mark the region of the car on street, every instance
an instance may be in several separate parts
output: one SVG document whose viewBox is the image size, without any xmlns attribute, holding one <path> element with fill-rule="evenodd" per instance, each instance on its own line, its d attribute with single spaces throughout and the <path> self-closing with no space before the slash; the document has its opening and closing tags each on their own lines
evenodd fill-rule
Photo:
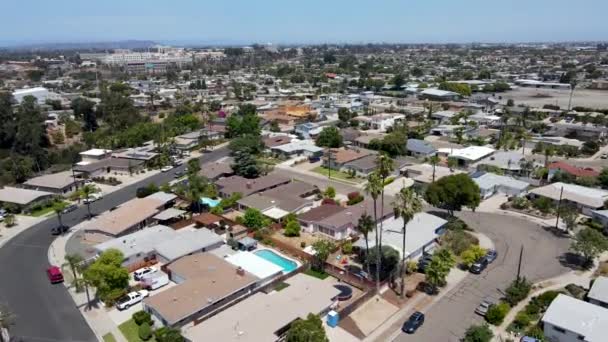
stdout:
<svg viewBox="0 0 608 342">
<path fill-rule="evenodd" d="M 604 153 L 601 155 L 601 159 L 608 159 L 608 153 Z"/>
<path fill-rule="evenodd" d="M 420 312 L 417 311 L 412 314 L 406 322 L 405 321 L 402 327 L 402 331 L 406 333 L 411 334 L 415 333 L 418 328 L 423 325 L 425 318 L 424 314 Z"/>
<path fill-rule="evenodd" d="M 475 262 L 470 268 L 470 272 L 474 274 L 479 274 L 483 272 L 488 265 L 488 261 L 486 257 L 484 256 Z"/>
<path fill-rule="evenodd" d="M 88 203 L 92 203 L 99 200 L 103 198 L 102 194 L 100 193 L 92 193 L 94 194 L 90 194 L 87 198 L 85 198 L 83 202 L 86 204 Z"/>
<path fill-rule="evenodd" d="M 62 214 L 66 214 L 73 211 L 78 209 L 78 206 L 75 204 L 71 204 L 67 206 L 62 210 Z"/>
<path fill-rule="evenodd" d="M 145 267 L 135 271 L 133 275 L 134 279 L 134 280 L 138 281 L 142 279 L 143 277 L 151 274 L 156 272 L 158 271 L 154 268 L 150 267 Z"/>
<path fill-rule="evenodd" d="M 165 166 L 161 168 L 161 172 L 167 172 L 173 169 L 173 166 L 172 165 L 169 165 Z"/>
<path fill-rule="evenodd" d="M 147 290 L 139 290 L 141 291 L 137 291 L 131 292 L 120 298 L 116 303 L 116 307 L 120 310 L 125 310 L 129 308 L 131 306 L 136 304 L 140 302 L 150 294 Z"/>
<path fill-rule="evenodd" d="M 59 235 L 64 233 L 68 231 L 69 229 L 69 227 L 65 225 L 59 225 L 61 226 L 54 227 L 51 229 L 51 233 L 54 235 Z"/>
<path fill-rule="evenodd" d="M 51 266 L 46 269 L 47 276 L 51 284 L 53 284 L 60 283 L 64 281 L 63 275 L 60 268 L 57 266 Z"/>
<path fill-rule="evenodd" d="M 485 300 L 481 302 L 475 310 L 475 313 L 482 316 L 483 317 L 485 317 L 490 306 L 494 304 L 494 303 L 489 300 Z"/>
<path fill-rule="evenodd" d="M 487 259 L 488 263 L 491 263 L 496 260 L 497 256 L 497 252 L 494 250 L 488 250 L 485 257 Z"/>
<path fill-rule="evenodd" d="M 175 177 L 176 179 L 181 177 L 186 173 L 183 171 L 176 171 L 174 175 L 174 179 Z"/>
</svg>

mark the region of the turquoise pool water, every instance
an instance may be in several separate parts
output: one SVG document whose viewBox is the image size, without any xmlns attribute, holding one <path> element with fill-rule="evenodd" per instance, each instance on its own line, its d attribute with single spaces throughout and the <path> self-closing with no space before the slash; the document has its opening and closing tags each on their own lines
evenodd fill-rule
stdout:
<svg viewBox="0 0 608 342">
<path fill-rule="evenodd" d="M 265 249 L 263 250 L 259 250 L 254 252 L 254 254 L 283 268 L 283 273 L 289 273 L 297 269 L 298 265 L 293 261 L 285 258 L 270 250 Z"/>
<path fill-rule="evenodd" d="M 220 200 L 215 200 L 210 198 L 204 197 L 202 197 L 200 201 L 201 201 L 201 203 L 206 205 L 212 208 L 216 207 L 220 202 Z"/>
</svg>

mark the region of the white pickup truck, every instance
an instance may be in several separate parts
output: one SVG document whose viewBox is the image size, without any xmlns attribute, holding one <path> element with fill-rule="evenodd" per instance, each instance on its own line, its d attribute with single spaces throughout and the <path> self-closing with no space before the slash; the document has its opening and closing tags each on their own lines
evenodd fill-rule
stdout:
<svg viewBox="0 0 608 342">
<path fill-rule="evenodd" d="M 125 310 L 129 308 L 131 306 L 140 302 L 150 294 L 147 290 L 141 290 L 139 291 L 135 291 L 127 294 L 119 299 L 116 303 L 116 307 L 120 310 Z"/>
</svg>

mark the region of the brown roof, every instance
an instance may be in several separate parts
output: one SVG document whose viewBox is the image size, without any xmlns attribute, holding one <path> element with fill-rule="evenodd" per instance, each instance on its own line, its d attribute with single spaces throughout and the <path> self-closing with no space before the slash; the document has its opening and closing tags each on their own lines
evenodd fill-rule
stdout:
<svg viewBox="0 0 608 342">
<path fill-rule="evenodd" d="M 330 204 L 326 204 L 312 209 L 298 216 L 298 219 L 303 221 L 310 222 L 317 222 L 341 212 L 346 209 L 337 205 Z"/>
<path fill-rule="evenodd" d="M 179 259 L 168 266 L 169 271 L 187 279 L 186 281 L 144 300 L 144 304 L 153 308 L 171 325 L 185 319 L 231 294 L 255 283 L 258 279 L 245 271 L 237 272 L 237 267 L 210 253 L 196 253 Z"/>
<path fill-rule="evenodd" d="M 197 223 L 204 226 L 207 226 L 217 222 L 221 221 L 221 217 L 218 216 L 211 213 L 203 213 L 201 214 L 193 217 L 193 220 Z"/>
<path fill-rule="evenodd" d="M 576 177 L 595 177 L 599 176 L 599 172 L 591 168 L 585 168 L 577 167 L 561 161 L 556 161 L 558 162 L 553 162 L 548 165 L 548 167 L 551 171 L 555 169 L 572 175 Z"/>
<path fill-rule="evenodd" d="M 292 139 L 288 136 L 274 136 L 276 137 L 271 137 L 264 139 L 264 143 L 266 147 L 270 148 L 272 147 L 279 146 L 290 143 Z"/>
<path fill-rule="evenodd" d="M 369 153 L 361 151 L 350 149 L 344 149 L 342 150 L 332 150 L 331 157 L 337 164 L 341 164 L 355 160 L 359 159 L 368 155 Z"/>
<path fill-rule="evenodd" d="M 291 179 L 280 176 L 271 173 L 271 174 L 254 179 L 249 179 L 239 176 L 233 176 L 221 179 L 216 182 L 216 185 L 220 188 L 223 193 L 230 195 L 236 193 L 240 193 L 244 196 L 246 196 L 275 187 L 279 185 L 289 183 Z"/>
<path fill-rule="evenodd" d="M 209 179 L 215 179 L 223 175 L 230 175 L 234 173 L 230 165 L 226 163 L 220 162 L 215 162 L 213 163 L 203 164 L 200 169 L 199 174 Z"/>
<path fill-rule="evenodd" d="M 111 211 L 106 211 L 95 219 L 86 223 L 85 230 L 94 231 L 100 231 L 114 236 L 118 236 L 126 230 L 151 217 L 158 213 L 160 207 L 165 204 L 163 201 L 151 198 L 135 198 L 123 204 L 116 209 Z"/>
</svg>

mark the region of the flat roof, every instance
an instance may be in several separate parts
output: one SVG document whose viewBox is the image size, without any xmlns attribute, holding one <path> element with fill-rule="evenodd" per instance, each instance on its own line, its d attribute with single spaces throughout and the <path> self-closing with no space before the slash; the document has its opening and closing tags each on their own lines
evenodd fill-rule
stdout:
<svg viewBox="0 0 608 342">
<path fill-rule="evenodd" d="M 156 311 L 171 325 L 180 321 L 240 290 L 255 283 L 258 279 L 246 272 L 239 274 L 236 267 L 219 257 L 209 253 L 197 253 L 179 259 L 168 266 L 171 272 L 186 278 L 186 281 L 157 294 L 145 299 L 143 303 Z"/>
<path fill-rule="evenodd" d="M 608 309 L 562 294 L 559 294 L 553 301 L 543 316 L 542 321 L 569 331 L 579 335 L 584 336 L 584 341 L 591 342 L 598 342 L 605 341 L 606 336 L 608 336 Z"/>
<path fill-rule="evenodd" d="M 605 201 L 608 200 L 608 191 L 600 189 L 586 187 L 578 185 L 558 182 L 530 190 L 530 193 L 549 198 L 555 200 L 559 200 L 560 198 L 561 189 L 563 188 L 563 199 L 564 199 L 594 208 L 599 208 L 603 206 Z"/>
<path fill-rule="evenodd" d="M 604 303 L 608 303 L 608 277 L 600 276 L 593 282 L 593 285 L 587 295 L 588 298 L 603 302 Z"/>
<path fill-rule="evenodd" d="M 299 318 L 304 318 L 310 313 L 317 314 L 326 309 L 333 303 L 333 298 L 341 292 L 330 282 L 321 280 L 302 274 L 298 274 L 284 281 L 290 286 L 280 291 L 269 294 L 259 292 L 237 304 L 223 311 L 201 323 L 184 331 L 183 335 L 189 340 L 194 341 L 252 342 L 265 341 L 275 341 L 278 337 L 274 333 Z"/>
<path fill-rule="evenodd" d="M 476 161 L 489 155 L 496 151 L 494 149 L 489 147 L 479 146 L 471 146 L 461 149 L 455 149 L 451 152 L 450 157 L 462 159 L 470 161 Z"/>
<path fill-rule="evenodd" d="M 488 172 L 481 175 L 472 179 L 481 189 L 488 189 L 492 188 L 496 186 L 503 186 L 523 191 L 528 188 L 531 184 L 509 177 Z"/>
<path fill-rule="evenodd" d="M 172 238 L 162 242 L 155 246 L 155 249 L 158 254 L 167 260 L 175 260 L 189 254 L 202 251 L 202 249 L 207 249 L 213 246 L 217 246 L 223 244 L 223 238 L 212 231 L 207 229 L 202 229 L 186 230 L 182 229 L 175 234 Z"/>
<path fill-rule="evenodd" d="M 162 225 L 156 225 L 119 238 L 112 239 L 99 244 L 94 247 L 101 252 L 111 249 L 116 249 L 122 252 L 125 258 L 141 253 L 148 253 L 154 250 L 155 246 L 163 241 L 172 238 L 176 233 L 172 228 Z"/>
<path fill-rule="evenodd" d="M 32 178 L 23 183 L 33 187 L 43 187 L 57 189 L 61 189 L 69 186 L 75 183 L 73 175 L 71 171 L 65 171 L 52 174 L 44 175 Z"/>
<path fill-rule="evenodd" d="M 112 150 L 104 149 L 99 149 L 96 148 L 81 152 L 80 151 L 80 155 L 87 156 L 93 156 L 98 157 L 112 152 Z"/>
<path fill-rule="evenodd" d="M 238 267 L 242 267 L 246 271 L 252 274 L 259 279 L 266 279 L 279 274 L 282 274 L 283 268 L 250 252 L 241 251 L 224 259 L 229 263 Z"/>
<path fill-rule="evenodd" d="M 87 222 L 85 226 L 85 230 L 94 231 L 100 231 L 114 236 L 119 235 L 126 230 L 135 225 L 153 216 L 160 210 L 157 209 L 165 203 L 158 200 L 146 197 L 147 198 L 135 198 L 123 204 L 116 209 L 111 211 L 106 211 L 93 220 Z"/>
<path fill-rule="evenodd" d="M 162 211 L 153 217 L 154 219 L 162 221 L 165 220 L 171 219 L 177 217 L 186 213 L 186 211 L 175 208 L 169 208 L 167 209 Z"/>
<path fill-rule="evenodd" d="M 0 202 L 14 203 L 20 205 L 26 205 L 42 197 L 53 196 L 54 194 L 49 192 L 19 188 L 6 186 L 0 190 Z"/>
</svg>

